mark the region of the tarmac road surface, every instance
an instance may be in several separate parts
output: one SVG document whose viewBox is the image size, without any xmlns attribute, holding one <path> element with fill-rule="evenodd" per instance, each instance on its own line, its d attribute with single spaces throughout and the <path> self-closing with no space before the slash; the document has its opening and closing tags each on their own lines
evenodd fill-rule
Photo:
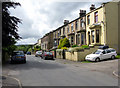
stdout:
<svg viewBox="0 0 120 88">
<path fill-rule="evenodd" d="M 74 66 L 64 64 L 57 62 L 54 60 L 44 60 L 39 57 L 35 57 L 34 55 L 27 55 L 27 63 L 25 64 L 10 64 L 6 65 L 4 69 L 2 70 L 5 70 L 5 68 L 9 69 L 8 76 L 11 76 L 16 78 L 19 79 L 23 87 L 24 86 L 118 86 L 118 79 L 109 75 L 100 72 L 94 71 L 93 71 L 80 67 L 79 68 Z"/>
</svg>

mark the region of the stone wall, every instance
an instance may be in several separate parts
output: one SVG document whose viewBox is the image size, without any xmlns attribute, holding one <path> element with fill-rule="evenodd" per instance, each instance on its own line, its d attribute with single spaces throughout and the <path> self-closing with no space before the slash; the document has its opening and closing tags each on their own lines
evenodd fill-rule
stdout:
<svg viewBox="0 0 120 88">
<path fill-rule="evenodd" d="M 96 47 L 93 47 L 89 49 L 84 49 L 84 51 L 74 52 L 67 52 L 69 51 L 65 52 L 66 54 L 66 58 L 67 60 L 78 61 L 84 61 L 86 56 L 86 55 L 90 54 L 94 52 L 98 49 L 99 46 L 94 46 Z"/>
</svg>

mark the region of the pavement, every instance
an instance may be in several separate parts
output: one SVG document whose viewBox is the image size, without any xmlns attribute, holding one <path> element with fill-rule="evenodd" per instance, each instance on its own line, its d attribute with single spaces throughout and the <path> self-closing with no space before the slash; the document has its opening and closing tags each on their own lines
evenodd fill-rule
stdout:
<svg viewBox="0 0 120 88">
<path fill-rule="evenodd" d="M 2 78 L 2 88 L 8 87 L 9 85 L 9 87 L 12 86 L 19 88 L 20 88 L 20 84 L 19 84 L 18 80 L 15 79 L 15 78 L 7 76 L 1 76 Z"/>
<path fill-rule="evenodd" d="M 81 62 L 72 61 L 64 59 L 59 59 L 55 58 L 55 61 L 63 64 L 70 65 L 77 67 L 88 69 L 88 70 L 101 72 L 111 76 L 119 77 L 118 74 L 118 61 L 119 59 L 110 60 L 106 60 L 99 62 L 84 63 L 83 61 L 83 63 Z"/>
<path fill-rule="evenodd" d="M 0 77 L 1 82 L 2 86 L 2 88 L 23 88 L 20 86 L 22 86 L 19 80 L 16 78 L 9 75 L 10 69 L 8 68 L 4 68 L 4 70 L 2 70 L 2 75 Z M 7 61 L 5 65 L 3 65 L 3 67 L 9 64 L 10 61 Z"/>
</svg>

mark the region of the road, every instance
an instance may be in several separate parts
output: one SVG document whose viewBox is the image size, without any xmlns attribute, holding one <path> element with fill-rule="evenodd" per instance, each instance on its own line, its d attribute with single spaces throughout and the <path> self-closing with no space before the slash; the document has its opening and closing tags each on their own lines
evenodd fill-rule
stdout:
<svg viewBox="0 0 120 88">
<path fill-rule="evenodd" d="M 22 83 L 22 86 L 117 86 L 118 84 L 118 79 L 109 75 L 99 72 L 95 71 L 91 71 L 87 69 L 81 67 L 77 67 L 70 65 L 59 63 L 54 60 L 44 60 L 39 57 L 35 57 L 34 55 L 31 55 L 27 56 L 27 63 L 25 64 L 10 64 L 4 67 L 7 68 L 9 70 L 8 75 L 16 78 Z"/>
</svg>

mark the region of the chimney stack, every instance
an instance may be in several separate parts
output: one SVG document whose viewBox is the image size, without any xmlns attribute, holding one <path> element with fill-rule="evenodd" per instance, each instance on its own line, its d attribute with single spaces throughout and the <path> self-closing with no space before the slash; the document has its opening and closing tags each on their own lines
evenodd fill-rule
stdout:
<svg viewBox="0 0 120 88">
<path fill-rule="evenodd" d="M 94 10 L 95 9 L 95 5 L 93 4 L 91 4 L 90 11 Z"/>
<path fill-rule="evenodd" d="M 64 20 L 64 24 L 68 24 L 69 22 L 69 20 Z"/>
<path fill-rule="evenodd" d="M 79 16 L 81 17 L 86 15 L 86 10 L 80 10 Z"/>
</svg>

